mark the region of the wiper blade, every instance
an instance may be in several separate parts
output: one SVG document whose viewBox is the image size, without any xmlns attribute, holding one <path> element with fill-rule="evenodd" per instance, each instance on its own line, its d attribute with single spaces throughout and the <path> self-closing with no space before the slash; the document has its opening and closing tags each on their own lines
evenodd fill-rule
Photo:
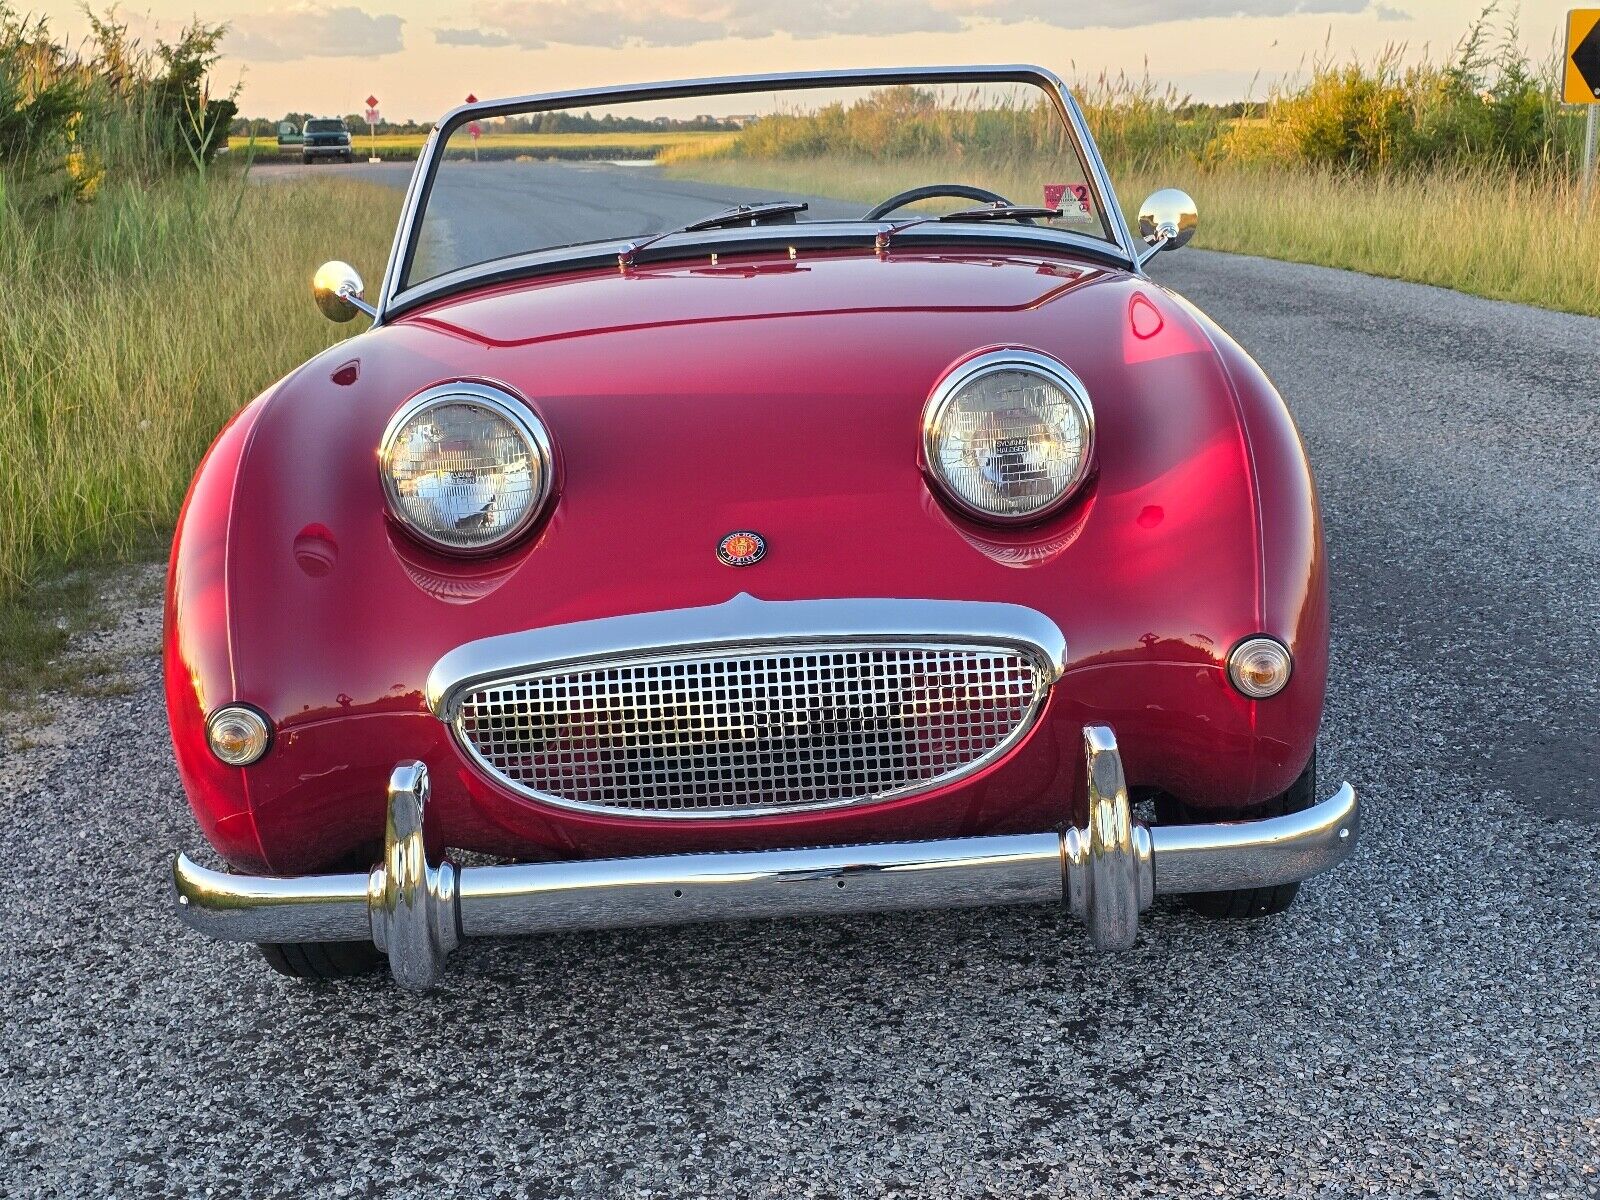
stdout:
<svg viewBox="0 0 1600 1200">
<path fill-rule="evenodd" d="M 748 223 L 753 225 L 769 218 L 793 214 L 808 210 L 809 204 L 805 202 L 784 201 L 750 205 L 740 205 L 685 225 L 673 232 L 694 232 L 740 225 Z"/>
<path fill-rule="evenodd" d="M 880 231 L 875 240 L 877 250 L 882 253 L 888 249 L 893 236 L 907 229 L 930 223 L 953 222 L 982 222 L 1000 220 L 1017 220 L 1031 225 L 1035 219 L 1054 219 L 1063 215 L 1063 209 L 997 203 L 979 208 L 959 210 L 936 216 L 919 216 L 895 223 Z"/>
<path fill-rule="evenodd" d="M 618 256 L 619 267 L 624 271 L 632 265 L 638 253 L 646 247 L 669 236 L 748 224 L 755 225 L 772 218 L 787 216 L 808 210 L 809 204 L 805 202 L 782 201 L 751 205 L 739 205 L 676 228 L 651 235 L 626 247 Z"/>
<path fill-rule="evenodd" d="M 939 222 L 1052 219 L 1062 217 L 1063 209 L 1034 206 L 997 204 L 980 208 L 960 210 L 940 215 L 935 219 Z"/>
</svg>

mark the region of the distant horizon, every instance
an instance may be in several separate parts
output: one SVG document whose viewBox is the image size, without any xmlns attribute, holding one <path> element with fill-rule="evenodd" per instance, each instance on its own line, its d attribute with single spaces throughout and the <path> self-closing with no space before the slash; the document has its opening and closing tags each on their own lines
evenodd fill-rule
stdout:
<svg viewBox="0 0 1600 1200">
<path fill-rule="evenodd" d="M 1368 58 L 1396 46 L 1407 61 L 1446 58 L 1481 10 L 1481 0 L 1196 0 L 1176 10 L 1153 0 L 1084 0 L 1072 9 L 1046 0 L 836 0 L 825 12 L 763 0 L 477 0 L 462 8 L 440 0 L 370 0 L 372 9 L 315 0 L 273 0 L 205 16 L 206 23 L 230 25 L 212 81 L 217 92 L 239 87 L 239 108 L 252 119 L 277 120 L 291 112 L 341 116 L 362 111 L 367 94 L 378 95 L 383 118 L 393 123 L 431 124 L 471 93 L 487 98 L 615 83 L 799 69 L 982 62 L 1036 62 L 1075 82 L 1118 73 L 1172 87 L 1198 104 L 1260 101 L 1273 83 L 1303 75 L 1317 58 Z M 1568 6 L 1565 0 L 1535 0 L 1491 18 L 1502 28 L 1515 15 L 1519 42 L 1539 62 L 1552 50 Z M 145 43 L 175 36 L 194 11 L 166 0 L 152 0 L 147 14 L 118 14 Z M 74 0 L 47 0 L 36 9 L 58 34 L 80 43 L 89 29 Z"/>
<path fill-rule="evenodd" d="M 728 120 L 729 116 L 703 111 L 708 107 L 756 108 L 749 116 L 764 115 L 765 110 L 753 96 L 746 94 L 738 99 L 729 99 L 719 106 L 708 106 L 703 98 L 693 98 L 674 102 L 683 112 L 668 117 L 674 126 L 693 124 L 698 116 L 709 116 L 717 120 Z M 363 108 L 357 107 L 344 112 L 292 109 L 276 114 L 263 114 L 240 110 L 233 119 L 248 122 L 277 122 L 291 115 L 302 119 L 361 118 L 361 126 L 365 128 Z M 609 111 L 614 111 L 621 118 L 630 105 L 599 105 L 591 103 L 584 106 L 555 110 L 581 116 L 596 115 L 602 118 Z M 381 124 L 387 126 L 405 126 L 426 127 L 438 124 L 445 114 L 441 113 L 437 117 L 423 118 L 392 117 L 383 113 Z M 1209 102 L 1190 99 L 1196 108 L 1225 109 L 1245 106 L 1259 101 L 1240 100 Z M 503 100 L 511 97 L 480 97 L 489 100 Z M 662 102 L 656 100 L 656 112 L 662 107 Z M 512 119 L 519 119 L 514 113 Z"/>
</svg>

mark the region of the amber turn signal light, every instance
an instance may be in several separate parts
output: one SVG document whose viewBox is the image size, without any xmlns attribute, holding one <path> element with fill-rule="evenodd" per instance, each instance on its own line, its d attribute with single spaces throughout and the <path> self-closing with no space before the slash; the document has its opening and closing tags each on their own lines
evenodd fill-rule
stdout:
<svg viewBox="0 0 1600 1200">
<path fill-rule="evenodd" d="M 232 766 L 246 766 L 258 761 L 266 752 L 271 742 L 271 727 L 266 717 L 254 708 L 243 705 L 229 705 L 216 710 L 207 720 L 206 729 L 208 742 L 212 751 L 220 761 Z"/>
<path fill-rule="evenodd" d="M 1275 639 L 1267 636 L 1256 636 L 1245 640 L 1235 647 L 1228 658 L 1228 672 L 1230 680 L 1240 693 L 1254 699 L 1264 699 L 1278 694 L 1288 683 L 1292 670 L 1292 658 L 1287 648 Z"/>
</svg>

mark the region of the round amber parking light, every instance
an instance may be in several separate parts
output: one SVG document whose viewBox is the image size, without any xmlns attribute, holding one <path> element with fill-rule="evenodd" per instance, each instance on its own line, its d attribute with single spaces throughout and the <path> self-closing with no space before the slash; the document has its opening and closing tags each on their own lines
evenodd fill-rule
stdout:
<svg viewBox="0 0 1600 1200">
<path fill-rule="evenodd" d="M 1236 689 L 1246 696 L 1255 699 L 1264 699 L 1278 694 L 1287 684 L 1292 672 L 1292 658 L 1288 649 L 1274 638 L 1263 636 L 1248 638 L 1233 649 L 1228 661 L 1229 677 Z"/>
<path fill-rule="evenodd" d="M 211 749 L 218 759 L 231 766 L 247 766 L 257 761 L 266 753 L 271 741 L 271 728 L 265 716 L 253 708 L 243 705 L 229 705 L 217 710 L 208 718 L 206 726 L 207 739 Z"/>
</svg>

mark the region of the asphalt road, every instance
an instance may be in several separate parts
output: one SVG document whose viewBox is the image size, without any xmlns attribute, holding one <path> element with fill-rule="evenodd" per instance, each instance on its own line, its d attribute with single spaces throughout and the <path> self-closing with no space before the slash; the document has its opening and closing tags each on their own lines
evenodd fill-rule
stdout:
<svg viewBox="0 0 1600 1200">
<path fill-rule="evenodd" d="M 1071 921 L 1041 908 L 620 932 L 464 947 L 441 990 L 418 999 L 380 980 L 321 990 L 278 980 L 247 949 L 210 943 L 181 929 L 165 910 L 164 874 L 170 849 L 199 843 L 169 758 L 158 683 L 158 608 L 140 600 L 104 644 L 128 655 L 129 695 L 62 699 L 52 744 L 8 756 L 0 775 L 0 1194 L 7 1196 L 1068 1196 L 1600 1196 L 1600 633 L 1600 407 L 1593 384 L 1600 323 L 1316 268 L 1183 250 L 1156 272 L 1213 314 L 1265 363 L 1294 408 L 1319 474 L 1334 570 L 1333 680 L 1321 749 L 1326 778 L 1354 780 L 1367 800 L 1363 845 L 1344 869 L 1309 884 L 1290 914 L 1251 925 L 1212 925 L 1158 903 L 1135 950 L 1118 958 L 1091 955 Z"/>
<path fill-rule="evenodd" d="M 817 197 L 794 197 L 763 190 L 668 177 L 653 168 L 626 167 L 608 163 L 500 162 L 469 163 L 450 159 L 438 171 L 421 231 L 413 278 L 423 280 L 459 267 L 538 248 L 646 235 L 672 229 L 740 204 L 789 199 L 804 199 L 810 206 L 803 219 L 859 218 L 867 205 Z M 357 178 L 403 189 L 412 177 L 411 163 L 303 164 L 264 165 L 256 174 L 265 180 L 342 177 Z"/>
</svg>

